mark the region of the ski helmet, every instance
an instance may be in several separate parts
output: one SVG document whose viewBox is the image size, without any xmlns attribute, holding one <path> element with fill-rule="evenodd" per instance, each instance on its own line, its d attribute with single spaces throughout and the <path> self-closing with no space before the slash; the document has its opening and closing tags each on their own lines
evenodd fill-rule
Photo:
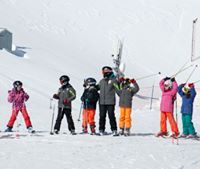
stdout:
<svg viewBox="0 0 200 169">
<path fill-rule="evenodd" d="M 166 90 L 167 90 L 172 88 L 172 82 L 169 78 L 169 80 L 167 80 L 164 82 L 164 86 Z"/>
<path fill-rule="evenodd" d="M 87 78 L 84 83 L 86 87 L 87 86 L 92 86 L 96 85 L 96 80 L 93 78 Z"/>
<path fill-rule="evenodd" d="M 108 66 L 104 66 L 102 69 L 102 73 L 104 74 L 110 72 L 108 73 L 113 72 L 112 68 Z"/>
<path fill-rule="evenodd" d="M 17 86 L 22 86 L 23 84 L 21 81 L 17 80 L 18 81 L 14 81 L 13 86 L 15 88 L 19 87 Z"/>
<path fill-rule="evenodd" d="M 189 94 L 191 89 L 187 83 L 182 89 L 182 90 L 185 94 Z"/>
<path fill-rule="evenodd" d="M 108 66 L 104 66 L 102 69 L 102 72 L 103 76 L 109 78 L 112 74 L 113 76 L 113 69 L 112 68 Z"/>
<path fill-rule="evenodd" d="M 66 75 L 62 75 L 59 79 L 61 83 L 61 84 L 65 84 L 69 82 L 70 80 L 70 78 Z"/>
</svg>

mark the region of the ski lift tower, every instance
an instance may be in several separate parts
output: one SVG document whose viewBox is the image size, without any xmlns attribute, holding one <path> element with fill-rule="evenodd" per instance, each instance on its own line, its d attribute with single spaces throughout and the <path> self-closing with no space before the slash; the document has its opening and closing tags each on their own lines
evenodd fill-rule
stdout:
<svg viewBox="0 0 200 169">
<path fill-rule="evenodd" d="M 4 28 L 0 28 L 0 50 L 5 49 L 8 51 L 12 51 L 12 33 L 6 29 Z"/>
</svg>

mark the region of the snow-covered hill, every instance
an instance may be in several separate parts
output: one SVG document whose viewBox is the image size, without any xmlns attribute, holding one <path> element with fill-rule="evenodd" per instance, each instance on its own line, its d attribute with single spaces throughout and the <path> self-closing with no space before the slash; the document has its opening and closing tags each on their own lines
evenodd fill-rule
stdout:
<svg viewBox="0 0 200 169">
<path fill-rule="evenodd" d="M 199 149 L 200 145 L 198 141 L 180 140 L 180 146 L 172 145 L 171 140 L 156 139 L 152 134 L 159 130 L 159 101 L 154 101 L 153 110 L 149 111 L 149 100 L 142 100 L 138 98 L 134 99 L 132 137 L 126 138 L 122 137 L 114 138 L 110 136 L 103 137 L 83 136 L 78 135 L 73 137 L 69 135 L 49 136 L 49 132 L 52 112 L 49 108 L 49 102 L 52 94 L 56 92 L 59 86 L 58 78 L 63 74 L 70 75 L 71 83 L 77 91 L 77 97 L 73 105 L 73 115 L 77 131 L 81 131 L 81 123 L 77 121 L 80 105 L 80 96 L 83 90 L 83 79 L 90 76 L 100 80 L 101 76 L 101 67 L 105 65 L 113 65 L 111 56 L 113 43 L 119 38 L 124 40 L 123 56 L 122 60 L 127 64 L 125 74 L 130 77 L 138 78 L 162 71 L 162 75 L 139 81 L 141 89 L 139 95 L 151 96 L 151 87 L 155 81 L 156 86 L 162 77 L 176 73 L 185 62 L 190 60 L 191 50 L 192 20 L 200 15 L 199 8 L 200 2 L 196 0 L 170 0 L 166 1 L 152 0 L 138 0 L 134 1 L 128 0 L 61 0 L 57 1 L 47 0 L 0 0 L 0 27 L 6 28 L 13 33 L 15 50 L 13 54 L 1 49 L 0 52 L 0 130 L 4 130 L 11 111 L 11 106 L 7 101 L 7 92 L 12 86 L 13 81 L 19 79 L 23 81 L 25 90 L 29 93 L 30 99 L 27 106 L 35 129 L 41 131 L 40 137 L 21 136 L 17 139 L 0 139 L 0 146 L 0 168 L 8 169 L 19 168 L 30 168 L 34 169 L 45 168 L 53 169 L 58 168 L 85 168 L 131 168 L 200 168 Z M 194 122 L 198 133 L 200 129 L 199 98 L 194 110 Z M 184 82 L 192 70 L 191 68 L 176 77 L 179 83 Z M 19 116 L 18 123 L 23 124 L 18 128 L 23 133 L 25 129 L 22 117 Z M 190 80 L 194 81 L 199 80 L 199 67 Z M 62 131 L 67 131 L 66 121 L 63 119 Z M 155 97 L 160 97 L 159 89 L 156 87 Z M 181 118 L 179 113 L 179 125 L 181 130 Z M 116 105 L 116 114 L 118 118 L 118 109 Z M 98 125 L 98 109 L 96 119 Z M 199 60 L 193 63 L 198 64 Z M 199 82 L 196 87 L 200 87 Z M 107 127 L 109 132 L 109 123 Z"/>
</svg>

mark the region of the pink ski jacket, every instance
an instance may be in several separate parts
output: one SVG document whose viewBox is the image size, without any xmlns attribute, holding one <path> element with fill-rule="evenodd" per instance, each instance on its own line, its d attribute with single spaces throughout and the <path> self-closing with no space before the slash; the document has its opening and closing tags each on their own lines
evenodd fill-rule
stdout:
<svg viewBox="0 0 200 169">
<path fill-rule="evenodd" d="M 174 99 L 176 96 L 177 91 L 178 87 L 177 83 L 175 80 L 172 85 L 172 89 L 171 89 L 167 91 L 165 91 L 164 86 L 164 80 L 161 80 L 160 83 L 160 88 L 162 92 L 162 95 L 160 107 L 160 111 L 165 112 L 172 112 L 173 114 L 174 104 Z"/>
<path fill-rule="evenodd" d="M 26 107 L 25 104 L 25 100 L 26 102 L 29 98 L 29 96 L 23 89 L 23 88 L 19 91 L 17 91 L 13 88 L 12 90 L 8 91 L 8 102 L 12 103 L 12 108 L 17 111 L 22 109 Z"/>
</svg>

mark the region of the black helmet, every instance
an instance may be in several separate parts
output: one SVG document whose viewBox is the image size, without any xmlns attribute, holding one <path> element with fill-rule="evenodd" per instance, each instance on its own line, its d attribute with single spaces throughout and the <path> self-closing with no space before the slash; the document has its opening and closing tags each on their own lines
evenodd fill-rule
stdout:
<svg viewBox="0 0 200 169">
<path fill-rule="evenodd" d="M 59 79 L 61 83 L 68 83 L 70 80 L 70 78 L 66 75 L 62 75 Z"/>
<path fill-rule="evenodd" d="M 102 73 L 104 74 L 110 72 L 108 73 L 113 72 L 113 69 L 112 68 L 108 66 L 104 66 L 102 69 Z"/>
<path fill-rule="evenodd" d="M 13 86 L 15 88 L 19 87 L 17 86 L 22 86 L 23 84 L 21 81 L 17 80 L 18 81 L 14 81 Z"/>
<path fill-rule="evenodd" d="M 85 86 L 92 86 L 96 85 L 96 80 L 93 78 L 87 78 L 84 82 Z"/>
<path fill-rule="evenodd" d="M 112 68 L 108 66 L 104 66 L 102 69 L 102 71 L 103 77 L 108 78 L 110 78 L 113 74 L 114 76 L 113 72 L 113 69 Z"/>
</svg>

